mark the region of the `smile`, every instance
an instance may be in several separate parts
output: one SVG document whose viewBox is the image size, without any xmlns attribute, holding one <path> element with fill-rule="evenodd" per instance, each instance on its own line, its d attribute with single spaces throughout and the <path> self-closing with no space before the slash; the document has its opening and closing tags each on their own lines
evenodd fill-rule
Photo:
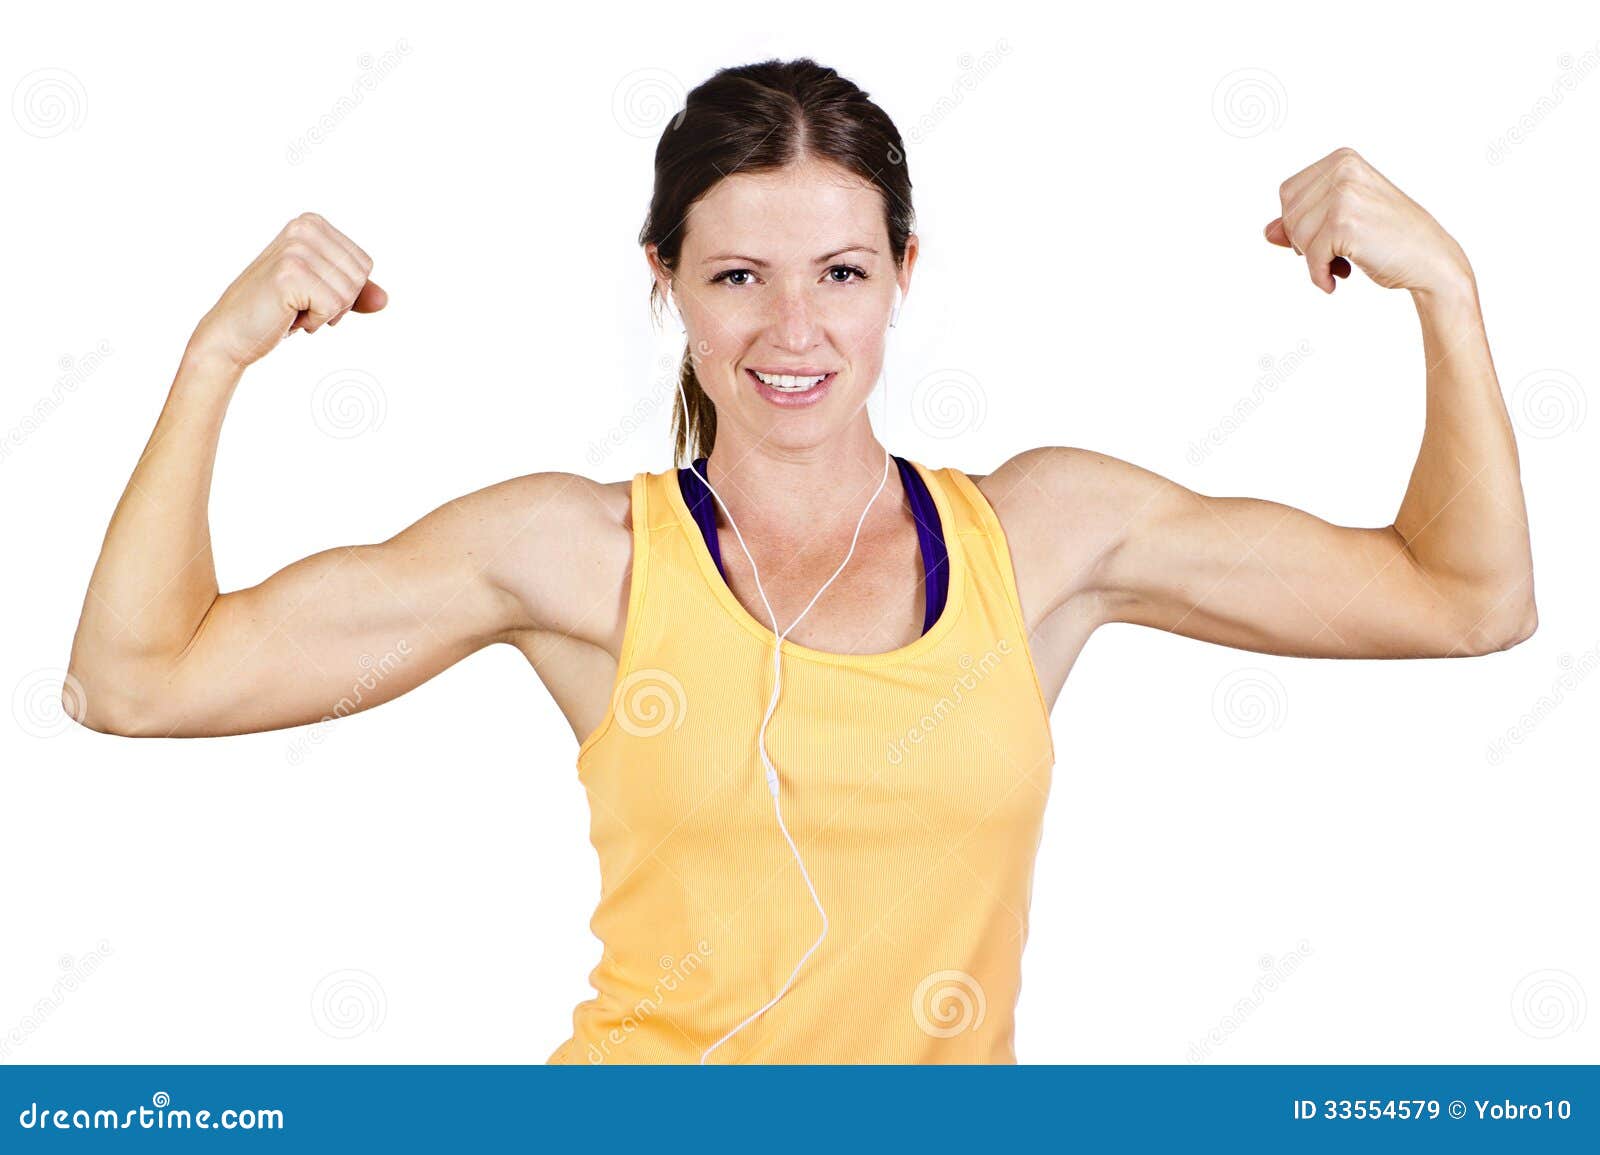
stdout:
<svg viewBox="0 0 1600 1155">
<path fill-rule="evenodd" d="M 825 371 L 809 374 L 771 373 L 745 368 L 746 376 L 755 386 L 758 393 L 771 403 L 789 407 L 814 404 L 826 394 L 837 375 L 837 371 Z"/>
</svg>

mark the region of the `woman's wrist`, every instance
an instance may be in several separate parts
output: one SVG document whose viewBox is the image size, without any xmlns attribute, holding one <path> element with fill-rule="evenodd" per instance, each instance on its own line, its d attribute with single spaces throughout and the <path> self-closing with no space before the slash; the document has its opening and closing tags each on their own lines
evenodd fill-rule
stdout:
<svg viewBox="0 0 1600 1155">
<path fill-rule="evenodd" d="M 1475 275 L 1465 253 L 1458 246 L 1454 246 L 1454 251 L 1427 285 L 1412 288 L 1411 292 L 1418 308 L 1475 309 L 1479 306 Z"/>
<path fill-rule="evenodd" d="M 216 347 L 195 337 L 191 337 L 180 359 L 179 375 L 190 378 L 224 383 L 231 388 L 241 377 L 245 367 Z"/>
</svg>

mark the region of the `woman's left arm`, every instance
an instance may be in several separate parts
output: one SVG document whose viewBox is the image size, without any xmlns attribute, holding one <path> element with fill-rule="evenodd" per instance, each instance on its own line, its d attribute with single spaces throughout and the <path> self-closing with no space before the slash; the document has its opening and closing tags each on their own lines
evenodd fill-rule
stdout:
<svg viewBox="0 0 1600 1155">
<path fill-rule="evenodd" d="M 1330 293 L 1351 262 L 1384 287 L 1409 289 L 1420 317 L 1426 366 L 1426 417 L 1420 452 L 1394 522 L 1382 528 L 1339 527 L 1293 507 L 1258 499 L 1205 496 L 1124 461 L 1080 449 L 1048 447 L 1018 455 L 986 478 L 1020 564 L 1040 587 L 1025 594 L 1040 621 L 1069 603 L 1092 622 L 1131 621 L 1238 648 L 1303 656 L 1379 658 L 1476 655 L 1507 648 L 1531 635 L 1537 624 L 1530 548 L 1515 442 L 1486 341 L 1472 270 L 1460 246 L 1424 211 L 1350 149 L 1340 149 L 1283 183 L 1283 215 L 1267 226 L 1267 239 L 1304 255 L 1313 282 Z"/>
</svg>

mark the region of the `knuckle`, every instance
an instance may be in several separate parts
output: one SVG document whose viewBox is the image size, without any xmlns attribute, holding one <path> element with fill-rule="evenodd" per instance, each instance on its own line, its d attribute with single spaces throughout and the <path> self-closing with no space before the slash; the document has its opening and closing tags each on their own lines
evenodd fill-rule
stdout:
<svg viewBox="0 0 1600 1155">
<path fill-rule="evenodd" d="M 1363 194 L 1361 186 L 1351 181 L 1340 181 L 1334 185 L 1331 212 L 1338 215 L 1347 215 L 1353 212 L 1361 200 Z"/>
</svg>

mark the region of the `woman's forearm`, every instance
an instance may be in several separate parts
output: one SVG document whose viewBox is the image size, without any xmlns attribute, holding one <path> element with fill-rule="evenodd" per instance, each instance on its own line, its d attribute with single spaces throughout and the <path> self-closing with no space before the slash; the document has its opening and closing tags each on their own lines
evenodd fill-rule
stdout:
<svg viewBox="0 0 1600 1155">
<path fill-rule="evenodd" d="M 1444 588 L 1471 598 L 1482 628 L 1522 638 L 1536 625 L 1530 544 L 1514 434 L 1492 363 L 1474 279 L 1468 267 L 1433 291 L 1412 291 L 1422 328 L 1426 373 L 1426 416 L 1421 448 L 1395 523 L 1417 565 Z"/>
<path fill-rule="evenodd" d="M 219 592 L 209 538 L 208 499 L 221 424 L 243 370 L 229 359 L 206 352 L 192 342 L 185 351 L 162 412 L 111 518 L 88 588 L 71 653 L 69 673 L 78 680 L 89 712 L 102 714 L 133 706 L 140 680 L 164 669 L 181 653 Z"/>
</svg>

